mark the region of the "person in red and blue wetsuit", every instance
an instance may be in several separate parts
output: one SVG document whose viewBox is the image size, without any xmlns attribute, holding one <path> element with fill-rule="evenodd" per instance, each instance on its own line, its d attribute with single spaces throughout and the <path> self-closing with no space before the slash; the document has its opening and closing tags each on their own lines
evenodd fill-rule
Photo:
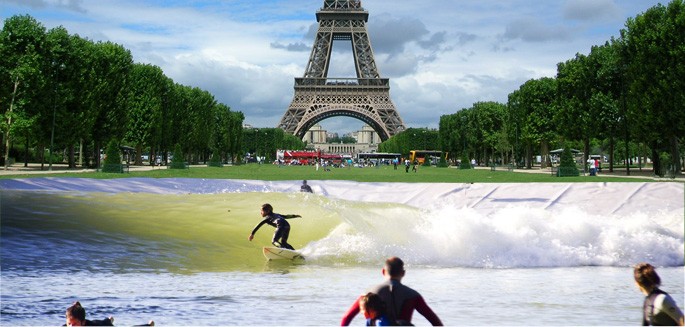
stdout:
<svg viewBox="0 0 685 327">
<path fill-rule="evenodd" d="M 273 212 L 273 206 L 267 203 L 262 205 L 261 212 L 261 216 L 265 218 L 255 226 L 248 238 L 249 241 L 253 241 L 254 235 L 262 225 L 267 224 L 276 228 L 272 240 L 272 244 L 278 247 L 293 250 L 295 249 L 287 242 L 288 240 L 290 229 L 290 224 L 285 220 L 288 219 L 302 217 L 299 215 L 283 215 Z"/>
<path fill-rule="evenodd" d="M 443 324 L 439 318 L 426 303 L 421 295 L 416 291 L 409 287 L 402 284 L 401 281 L 405 274 L 403 261 L 397 257 L 392 257 L 386 260 L 382 273 L 386 279 L 386 281 L 370 289 L 369 292 L 376 294 L 382 299 L 386 307 L 386 314 L 389 320 L 397 325 L 411 325 L 411 321 L 414 310 L 418 311 L 421 314 L 434 326 L 442 326 Z M 341 326 L 348 326 L 354 318 L 360 311 L 359 300 L 361 297 L 355 301 L 342 318 L 341 322 Z"/>
<path fill-rule="evenodd" d="M 385 304 L 381 298 L 375 293 L 368 292 L 366 295 L 362 296 L 359 300 L 359 306 L 363 314 L 366 319 L 366 326 L 390 326 L 395 325 L 387 318 Z"/>
</svg>

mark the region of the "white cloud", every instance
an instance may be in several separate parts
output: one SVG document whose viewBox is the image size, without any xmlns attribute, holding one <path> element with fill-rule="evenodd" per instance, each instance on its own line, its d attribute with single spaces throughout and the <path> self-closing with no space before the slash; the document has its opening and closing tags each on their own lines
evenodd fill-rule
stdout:
<svg viewBox="0 0 685 327">
<path fill-rule="evenodd" d="M 571 39 L 572 31 L 567 26 L 550 26 L 545 24 L 541 21 L 533 17 L 526 17 L 517 19 L 507 25 L 503 36 L 505 40 L 520 39 L 526 42 L 539 42 L 564 41 Z"/>
<path fill-rule="evenodd" d="M 611 0 L 569 0 L 564 5 L 563 14 L 566 19 L 569 19 L 583 21 L 602 21 L 607 19 L 612 20 L 620 19 L 620 8 Z"/>
</svg>

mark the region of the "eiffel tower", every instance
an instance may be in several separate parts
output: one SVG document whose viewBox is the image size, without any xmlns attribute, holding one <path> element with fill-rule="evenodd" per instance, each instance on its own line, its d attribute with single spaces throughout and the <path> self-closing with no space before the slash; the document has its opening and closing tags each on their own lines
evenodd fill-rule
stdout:
<svg viewBox="0 0 685 327">
<path fill-rule="evenodd" d="M 323 6 L 316 14 L 319 26 L 308 63 L 303 78 L 295 78 L 294 98 L 277 127 L 302 139 L 309 129 L 320 121 L 337 116 L 344 116 L 356 118 L 371 126 L 383 141 L 405 129 L 404 123 L 396 110 L 389 93 L 389 79 L 380 77 L 375 61 L 366 25 L 369 14 L 362 6 L 360 0 L 324 0 Z M 351 41 L 357 78 L 328 78 L 333 41 Z"/>
</svg>

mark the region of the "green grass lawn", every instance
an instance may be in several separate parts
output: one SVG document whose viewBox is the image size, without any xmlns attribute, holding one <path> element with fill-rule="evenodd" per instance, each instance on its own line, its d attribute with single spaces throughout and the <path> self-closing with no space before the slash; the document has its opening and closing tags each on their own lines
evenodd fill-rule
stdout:
<svg viewBox="0 0 685 327">
<path fill-rule="evenodd" d="M 333 168 L 329 171 L 317 170 L 311 166 L 285 166 L 248 164 L 247 165 L 216 167 L 192 167 L 188 169 L 157 169 L 146 171 L 133 171 L 121 174 L 114 173 L 92 172 L 40 174 L 5 175 L 0 178 L 70 177 L 93 178 L 101 179 L 142 177 L 153 178 L 190 178 L 215 179 L 280 180 L 346 180 L 364 182 L 404 182 L 449 183 L 516 183 L 539 182 L 654 182 L 652 178 L 635 178 L 600 176 L 554 177 L 549 173 L 534 173 L 510 172 L 505 169 L 494 171 L 487 169 L 472 169 L 462 170 L 454 168 L 419 167 L 417 174 L 413 172 L 405 173 L 404 167 L 398 166 L 397 171 L 390 166 L 363 168 Z"/>
</svg>

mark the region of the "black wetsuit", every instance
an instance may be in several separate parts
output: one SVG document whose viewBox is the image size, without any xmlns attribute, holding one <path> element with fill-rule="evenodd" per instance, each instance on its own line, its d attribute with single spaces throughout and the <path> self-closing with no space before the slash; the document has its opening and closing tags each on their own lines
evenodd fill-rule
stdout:
<svg viewBox="0 0 685 327">
<path fill-rule="evenodd" d="M 301 192 L 306 192 L 313 193 L 313 191 L 311 187 L 307 184 L 302 184 L 301 187 Z"/>
<path fill-rule="evenodd" d="M 289 244 L 287 242 L 289 236 L 290 228 L 290 224 L 285 220 L 291 218 L 299 217 L 299 215 L 283 215 L 276 213 L 271 213 L 264 217 L 264 219 L 260 223 L 256 225 L 252 232 L 253 236 L 262 225 L 267 224 L 276 228 L 272 240 L 272 244 L 287 249 L 294 250 L 294 248 Z"/>
<path fill-rule="evenodd" d="M 673 300 L 667 293 L 655 287 L 645 298 L 643 305 L 643 317 L 642 326 L 677 326 L 679 322 L 678 318 L 683 316 Z M 655 304 L 657 297 L 663 294 L 666 298 L 661 301 L 661 305 L 657 308 Z"/>
</svg>

